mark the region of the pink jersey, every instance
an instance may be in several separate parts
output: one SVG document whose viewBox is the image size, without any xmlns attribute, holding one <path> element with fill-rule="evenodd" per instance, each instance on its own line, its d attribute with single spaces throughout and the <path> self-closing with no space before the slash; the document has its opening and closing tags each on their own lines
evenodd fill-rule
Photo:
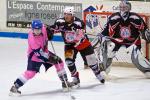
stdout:
<svg viewBox="0 0 150 100">
<path fill-rule="evenodd" d="M 48 52 L 48 38 L 46 28 L 43 24 L 42 30 L 42 34 L 37 36 L 33 34 L 32 28 L 29 32 L 28 37 L 28 57 L 31 58 L 32 61 L 40 62 L 44 62 L 38 58 L 34 52 L 34 50 L 36 50 L 40 48 L 45 52 Z"/>
</svg>

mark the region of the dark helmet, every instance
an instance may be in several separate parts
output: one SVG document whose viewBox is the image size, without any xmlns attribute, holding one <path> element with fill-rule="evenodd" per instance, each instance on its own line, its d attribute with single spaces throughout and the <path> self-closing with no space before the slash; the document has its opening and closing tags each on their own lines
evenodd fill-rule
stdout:
<svg viewBox="0 0 150 100">
<path fill-rule="evenodd" d="M 130 10 L 131 10 L 131 3 L 125 0 L 124 0 L 120 2 L 119 6 L 120 10 L 120 14 L 125 21 L 127 18 L 128 18 Z"/>
</svg>

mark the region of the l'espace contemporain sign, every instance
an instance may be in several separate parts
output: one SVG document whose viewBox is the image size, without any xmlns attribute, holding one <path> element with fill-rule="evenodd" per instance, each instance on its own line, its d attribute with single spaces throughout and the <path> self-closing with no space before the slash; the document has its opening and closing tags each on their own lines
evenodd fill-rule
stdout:
<svg viewBox="0 0 150 100">
<path fill-rule="evenodd" d="M 31 25 L 31 21 L 34 19 L 40 19 L 46 24 L 53 24 L 57 18 L 62 17 L 63 15 L 63 11 L 66 6 L 73 6 L 75 8 L 75 12 L 77 17 L 82 18 L 82 4 L 80 3 L 68 3 L 48 2 L 32 1 L 23 1 L 11 0 L 7 0 L 7 27 L 11 27 L 24 28 L 29 28 Z"/>
</svg>

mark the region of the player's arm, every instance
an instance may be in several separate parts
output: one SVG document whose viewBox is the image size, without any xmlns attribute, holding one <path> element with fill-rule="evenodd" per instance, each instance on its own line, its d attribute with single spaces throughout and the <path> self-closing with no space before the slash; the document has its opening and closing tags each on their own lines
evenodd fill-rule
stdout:
<svg viewBox="0 0 150 100">
<path fill-rule="evenodd" d="M 77 26 L 76 27 L 76 31 L 75 31 L 77 35 L 76 36 L 75 41 L 78 42 L 82 42 L 85 38 L 88 39 L 87 35 L 84 33 L 86 33 L 85 29 L 85 25 L 83 21 L 81 20 L 80 19 L 78 24 L 76 24 Z"/>
<path fill-rule="evenodd" d="M 51 40 L 52 40 L 54 34 L 60 32 L 60 30 L 59 30 L 61 25 L 63 24 L 59 21 L 62 19 L 59 19 L 55 21 L 53 25 L 47 25 L 47 28 L 46 28 L 48 35 L 48 39 Z"/>
<path fill-rule="evenodd" d="M 49 53 L 48 52 L 44 52 L 40 45 L 37 45 L 39 44 L 35 41 L 34 40 L 33 38 L 32 40 L 32 36 L 33 35 L 29 34 L 28 39 L 28 47 L 32 50 L 30 54 L 28 55 L 29 57 L 33 55 L 37 56 L 37 58 L 38 58 L 45 62 L 48 61 L 49 55 Z"/>
<path fill-rule="evenodd" d="M 85 22 L 84 24 L 83 20 L 81 20 L 81 27 L 80 28 L 85 30 Z"/>
<path fill-rule="evenodd" d="M 105 24 L 103 29 L 102 32 L 99 33 L 97 39 L 97 41 L 101 43 L 106 40 L 110 40 L 109 39 L 108 36 L 109 38 L 109 33 L 111 30 L 109 29 L 109 25 L 111 25 L 112 21 L 109 19 L 111 19 L 111 15 L 108 19 L 107 23 Z M 114 30 L 112 30 L 112 31 L 113 31 Z"/>
<path fill-rule="evenodd" d="M 49 40 L 52 40 L 54 35 L 54 30 L 52 29 L 55 29 L 55 24 L 53 25 L 49 26 L 51 25 L 47 25 L 46 32 L 47 30 L 47 35 Z"/>
<path fill-rule="evenodd" d="M 49 58 L 49 53 L 48 52 L 44 52 L 42 48 L 37 48 L 39 49 L 33 49 L 34 54 L 38 57 L 37 58 L 41 59 L 42 61 L 46 62 L 50 61 L 48 60 Z"/>
<path fill-rule="evenodd" d="M 104 26 L 104 28 L 101 33 L 99 33 L 99 35 L 102 34 L 101 35 L 105 36 L 109 36 L 109 25 L 110 21 L 108 21 Z"/>
<path fill-rule="evenodd" d="M 96 46 L 100 43 L 101 45 L 102 41 L 106 38 L 104 37 L 109 35 L 109 26 L 110 20 L 109 19 L 111 18 L 108 18 L 108 20 L 103 29 L 102 32 L 98 33 L 97 35 L 91 43 L 94 48 L 96 48 Z"/>
<path fill-rule="evenodd" d="M 142 38 L 148 42 L 149 44 L 150 42 L 150 31 L 147 26 L 143 19 L 141 18 L 140 17 L 141 23 L 141 28 L 140 26 L 141 29 L 140 30 Z"/>
<path fill-rule="evenodd" d="M 116 19 L 113 17 L 118 16 L 117 13 L 115 13 L 113 14 L 107 19 L 107 23 L 105 24 L 103 29 L 101 33 L 99 33 L 100 36 L 100 34 L 104 36 L 109 36 L 109 33 L 113 31 L 113 27 L 112 30 L 110 26 L 116 24 L 118 20 L 119 19 Z"/>
</svg>

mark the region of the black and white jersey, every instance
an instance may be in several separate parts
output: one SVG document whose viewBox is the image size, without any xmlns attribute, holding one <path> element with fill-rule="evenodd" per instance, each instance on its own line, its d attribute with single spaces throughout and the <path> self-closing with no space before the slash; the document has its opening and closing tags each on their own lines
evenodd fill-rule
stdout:
<svg viewBox="0 0 150 100">
<path fill-rule="evenodd" d="M 124 21 L 120 14 L 121 13 L 117 12 L 113 14 L 108 18 L 108 21 L 104 28 L 104 29 L 101 34 L 105 36 L 109 36 L 113 38 L 117 38 L 123 41 L 123 43 L 127 43 L 130 44 L 134 43 L 135 39 L 136 40 L 136 44 L 139 45 L 141 44 L 140 37 L 139 37 L 141 33 L 147 29 L 147 26 L 144 21 L 138 14 L 131 12 L 129 12 L 129 15 L 127 19 L 125 20 Z"/>
<path fill-rule="evenodd" d="M 67 33 L 67 32 L 74 31 L 74 32 L 78 29 L 84 29 L 85 25 L 84 25 L 83 21 L 76 17 L 74 17 L 74 21 L 71 23 L 67 23 L 64 18 L 60 18 L 55 21 L 54 25 L 52 25 L 49 27 L 56 30 L 60 30 L 62 36 L 65 43 L 66 44 L 70 44 L 75 45 L 75 43 L 70 43 L 66 42 L 66 38 L 65 37 Z M 88 37 L 86 36 L 85 36 L 86 38 Z"/>
</svg>

